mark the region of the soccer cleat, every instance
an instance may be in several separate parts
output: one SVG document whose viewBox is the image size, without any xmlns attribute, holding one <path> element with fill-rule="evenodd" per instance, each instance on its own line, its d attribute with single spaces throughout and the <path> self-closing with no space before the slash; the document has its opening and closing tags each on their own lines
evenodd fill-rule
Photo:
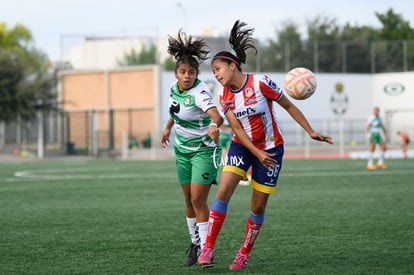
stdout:
<svg viewBox="0 0 414 275">
<path fill-rule="evenodd" d="M 191 266 L 197 263 L 198 257 L 200 253 L 200 246 L 197 244 L 191 243 L 191 244 L 187 250 L 187 257 L 184 263 L 185 266 Z"/>
<path fill-rule="evenodd" d="M 233 270 L 239 270 L 244 269 L 247 265 L 250 255 L 251 254 L 244 254 L 239 251 L 237 251 L 237 254 L 235 259 L 231 265 L 230 264 L 230 269 Z"/>
<path fill-rule="evenodd" d="M 201 265 L 203 269 L 207 268 L 214 267 L 214 248 L 209 248 L 205 246 L 201 250 L 201 252 L 198 258 L 198 263 Z"/>
<path fill-rule="evenodd" d="M 376 170 L 376 166 L 371 164 L 369 165 L 367 165 L 367 169 L 370 170 Z"/>
<path fill-rule="evenodd" d="M 377 163 L 377 166 L 378 168 L 387 169 L 387 165 L 383 163 Z"/>
</svg>

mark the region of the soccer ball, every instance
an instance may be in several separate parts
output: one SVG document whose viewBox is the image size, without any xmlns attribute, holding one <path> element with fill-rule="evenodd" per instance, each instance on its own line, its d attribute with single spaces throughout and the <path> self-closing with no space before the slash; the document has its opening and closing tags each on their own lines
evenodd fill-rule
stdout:
<svg viewBox="0 0 414 275">
<path fill-rule="evenodd" d="M 285 91 L 293 98 L 299 100 L 303 100 L 310 97 L 316 90 L 317 84 L 316 78 L 313 73 L 309 69 L 301 67 L 297 67 L 289 71 L 285 77 L 284 86 Z"/>
</svg>

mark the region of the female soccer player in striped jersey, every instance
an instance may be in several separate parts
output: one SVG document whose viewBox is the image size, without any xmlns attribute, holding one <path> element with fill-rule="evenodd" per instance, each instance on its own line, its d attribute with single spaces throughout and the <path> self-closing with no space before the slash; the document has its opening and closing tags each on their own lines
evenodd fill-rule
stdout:
<svg viewBox="0 0 414 275">
<path fill-rule="evenodd" d="M 248 28 L 244 22 L 236 21 L 231 31 L 229 41 L 235 53 L 224 51 L 217 53 L 214 57 L 211 65 L 214 75 L 223 87 L 218 93 L 223 112 L 231 126 L 235 136 L 230 146 L 227 162 L 223 169 L 220 185 L 211 207 L 206 243 L 197 261 L 204 267 L 214 266 L 214 248 L 216 240 L 226 217 L 229 201 L 239 181 L 246 176 L 246 171 L 252 166 L 252 175 L 251 184 L 253 188 L 251 200 L 251 210 L 247 220 L 244 240 L 230 269 L 244 269 L 250 256 L 251 251 L 265 218 L 265 210 L 269 195 L 275 191 L 279 173 L 282 166 L 282 158 L 284 151 L 283 140 L 276 117 L 273 102 L 276 102 L 286 110 L 291 116 L 309 135 L 313 139 L 333 144 L 330 136 L 318 134 L 314 131 L 303 114 L 283 93 L 282 89 L 270 79 L 263 75 L 242 73 L 241 66 L 246 60 L 246 50 L 250 48 L 256 50 L 253 44 L 252 33 L 254 29 Z"/>
<path fill-rule="evenodd" d="M 188 266 L 195 265 L 200 249 L 204 246 L 207 230 L 209 210 L 207 201 L 210 188 L 212 183 L 216 183 L 217 167 L 216 163 L 221 156 L 221 150 L 218 145 L 220 132 L 218 128 L 222 125 L 223 119 L 215 105 L 208 87 L 204 82 L 198 79 L 199 69 L 199 62 L 206 59 L 209 52 L 203 48 L 207 45 L 204 40 L 195 40 L 192 36 L 188 36 L 180 30 L 177 38 L 169 37 L 168 53 L 176 58 L 175 71 L 176 81 L 171 85 L 169 104 L 170 118 L 161 137 L 161 145 L 168 146 L 171 129 L 175 124 L 175 142 L 174 149 L 176 157 L 176 167 L 179 181 L 184 195 L 186 210 L 187 223 L 191 239 L 191 243 L 184 265 Z"/>
</svg>

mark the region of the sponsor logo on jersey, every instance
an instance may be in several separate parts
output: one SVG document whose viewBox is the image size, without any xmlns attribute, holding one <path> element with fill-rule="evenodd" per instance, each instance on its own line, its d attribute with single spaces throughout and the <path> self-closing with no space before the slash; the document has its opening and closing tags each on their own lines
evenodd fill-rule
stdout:
<svg viewBox="0 0 414 275">
<path fill-rule="evenodd" d="M 170 106 L 170 113 L 179 113 L 180 109 L 180 105 L 179 102 L 175 101 L 172 101 L 171 105 Z"/>
<path fill-rule="evenodd" d="M 276 83 L 266 76 L 262 79 L 264 79 L 265 83 L 273 89 L 279 91 L 278 86 L 277 87 Z"/>
<path fill-rule="evenodd" d="M 235 112 L 234 113 L 237 118 L 245 116 L 249 116 L 257 113 L 257 110 L 251 107 L 249 107 L 244 110 Z"/>
<path fill-rule="evenodd" d="M 234 100 L 226 101 L 220 100 L 219 103 L 224 112 L 228 112 L 227 111 L 229 108 L 234 110 L 235 104 Z"/>
<path fill-rule="evenodd" d="M 257 102 L 256 98 L 247 98 L 245 101 L 245 105 L 251 105 L 257 103 Z"/>
</svg>

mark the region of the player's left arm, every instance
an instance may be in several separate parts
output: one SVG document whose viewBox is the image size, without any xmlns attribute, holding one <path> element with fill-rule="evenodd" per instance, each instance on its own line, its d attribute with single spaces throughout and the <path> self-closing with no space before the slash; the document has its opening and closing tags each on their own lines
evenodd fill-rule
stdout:
<svg viewBox="0 0 414 275">
<path fill-rule="evenodd" d="M 208 127 L 208 131 L 207 135 L 217 144 L 219 144 L 220 127 L 223 123 L 224 119 L 223 118 L 218 111 L 216 106 L 212 98 L 211 93 L 207 86 L 203 83 L 199 85 L 203 88 L 199 93 L 196 94 L 195 99 L 195 105 L 208 115 L 212 120 L 211 124 Z"/>
<path fill-rule="evenodd" d="M 226 114 L 226 119 L 228 120 L 230 127 L 231 125 L 232 130 L 237 137 L 240 142 L 250 151 L 254 154 L 265 167 L 274 167 L 276 164 L 276 160 L 273 159 L 274 154 L 269 153 L 258 148 L 252 143 L 249 137 L 241 124 L 234 114 L 233 111 L 229 110 Z"/>
<path fill-rule="evenodd" d="M 387 133 L 386 129 L 382 123 L 381 126 L 384 136 L 384 142 L 387 142 L 388 138 L 387 137 Z"/>
<path fill-rule="evenodd" d="M 209 115 L 212 120 L 212 121 L 208 128 L 208 136 L 213 139 L 216 144 L 219 144 L 220 129 L 219 129 L 223 123 L 224 119 L 223 118 L 218 111 L 216 107 L 210 107 L 212 108 L 208 109 L 206 113 Z"/>
<path fill-rule="evenodd" d="M 283 96 L 278 102 L 290 115 L 309 135 L 312 139 L 329 143 L 329 144 L 333 144 L 332 138 L 331 137 L 327 135 L 323 135 L 318 133 L 313 130 L 310 124 L 299 108 L 298 108 L 285 96 Z"/>
<path fill-rule="evenodd" d="M 171 130 L 174 124 L 174 120 L 170 117 L 166 124 L 163 132 L 161 138 L 160 142 L 162 147 L 166 147 L 168 146 L 170 141 L 169 142 L 169 138 L 171 131 Z"/>
</svg>

